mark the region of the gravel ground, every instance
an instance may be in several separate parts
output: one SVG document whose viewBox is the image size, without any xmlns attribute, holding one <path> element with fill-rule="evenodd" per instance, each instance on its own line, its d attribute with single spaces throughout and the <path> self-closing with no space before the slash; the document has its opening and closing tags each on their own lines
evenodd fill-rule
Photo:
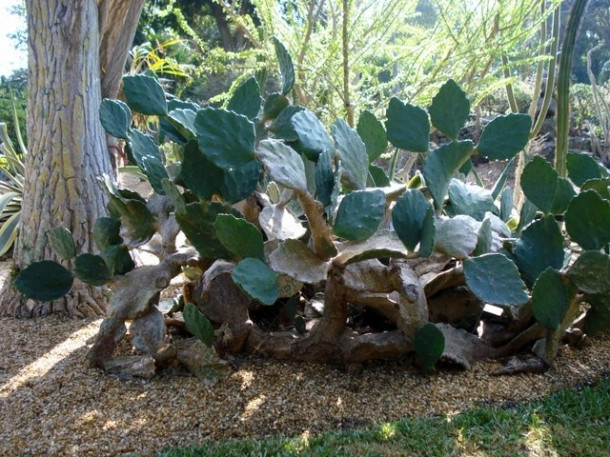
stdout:
<svg viewBox="0 0 610 457">
<path fill-rule="evenodd" d="M 225 380 L 208 390 L 195 378 L 177 371 L 166 372 L 149 381 L 115 379 L 87 366 L 85 356 L 101 321 L 73 320 L 56 316 L 37 320 L 0 319 L 0 455 L 42 456 L 108 456 L 136 454 L 148 456 L 165 448 L 233 438 L 307 434 L 342 428 L 356 428 L 413 415 L 453 414 L 476 405 L 492 403 L 508 403 L 534 400 L 560 388 L 594 381 L 610 371 L 610 341 L 595 341 L 582 350 L 563 348 L 554 368 L 543 374 L 524 374 L 511 377 L 493 377 L 488 374 L 500 365 L 494 362 L 478 363 L 471 372 L 447 370 L 438 375 L 423 376 L 404 362 L 374 363 L 366 366 L 361 374 L 351 374 L 332 366 L 277 362 L 253 358 L 241 360 L 239 367 Z"/>
</svg>

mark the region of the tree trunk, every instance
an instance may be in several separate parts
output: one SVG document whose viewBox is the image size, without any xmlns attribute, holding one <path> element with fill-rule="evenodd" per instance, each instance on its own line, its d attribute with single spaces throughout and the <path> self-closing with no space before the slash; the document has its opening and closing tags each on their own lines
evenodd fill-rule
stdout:
<svg viewBox="0 0 610 457">
<path fill-rule="evenodd" d="M 106 75 L 114 78 L 105 82 L 106 96 L 116 95 L 124 62 L 133 31 L 119 31 L 125 24 L 109 22 L 117 11 L 129 12 L 130 17 L 128 27 L 135 28 L 143 0 L 132 2 L 124 0 L 100 0 L 99 5 L 104 17 L 102 22 L 98 13 L 98 2 L 94 0 L 27 0 L 26 5 L 27 11 L 29 58 L 27 127 L 29 150 L 26 165 L 24 193 L 20 231 L 14 253 L 16 268 L 23 268 L 33 262 L 45 259 L 57 259 L 49 246 L 47 234 L 53 227 L 62 226 L 70 230 L 76 242 L 77 252 L 92 252 L 94 248 L 91 235 L 93 225 L 97 218 L 106 214 L 106 195 L 98 179 L 100 175 L 113 173 L 105 135 L 99 120 L 99 110 L 102 94 L 100 54 L 105 57 Z M 0 314 L 21 317 L 61 312 L 73 316 L 99 315 L 104 312 L 106 299 L 102 290 L 77 283 L 72 291 L 63 298 L 52 303 L 42 303 L 28 300 L 8 285 L 3 292 Z M 104 42 L 108 49 L 100 53 L 100 31 L 104 34 Z M 116 34 L 112 27 L 120 28 Z"/>
</svg>

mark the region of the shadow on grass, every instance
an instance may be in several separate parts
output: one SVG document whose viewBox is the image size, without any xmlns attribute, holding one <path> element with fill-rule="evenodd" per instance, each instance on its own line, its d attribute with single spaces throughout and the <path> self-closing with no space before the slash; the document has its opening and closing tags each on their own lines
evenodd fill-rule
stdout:
<svg viewBox="0 0 610 457">
<path fill-rule="evenodd" d="M 531 457 L 556 456 L 599 457 L 609 455 L 610 443 L 610 374 L 606 373 L 602 381 L 595 385 L 557 392 L 542 401 L 512 406 L 485 406 L 472 409 L 451 417 L 411 418 L 396 422 L 381 424 L 366 430 L 333 432 L 312 437 L 281 438 L 262 441 L 231 441 L 204 446 L 170 450 L 160 453 L 158 457 L 283 456 L 441 456 L 473 456 L 481 457 L 526 455 Z"/>
</svg>

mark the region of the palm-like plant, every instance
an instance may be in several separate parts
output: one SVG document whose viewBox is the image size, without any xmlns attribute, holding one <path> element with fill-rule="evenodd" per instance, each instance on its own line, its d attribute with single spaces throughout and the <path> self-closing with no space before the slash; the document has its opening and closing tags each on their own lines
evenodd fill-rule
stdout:
<svg viewBox="0 0 610 457">
<path fill-rule="evenodd" d="M 23 158 L 27 152 L 19 127 L 14 109 L 16 137 L 21 154 L 17 152 L 9 136 L 6 123 L 0 122 L 0 172 L 4 175 L 0 179 L 0 257 L 5 255 L 13 245 L 17 237 L 21 213 L 21 207 L 24 183 L 24 175 L 25 167 Z"/>
</svg>

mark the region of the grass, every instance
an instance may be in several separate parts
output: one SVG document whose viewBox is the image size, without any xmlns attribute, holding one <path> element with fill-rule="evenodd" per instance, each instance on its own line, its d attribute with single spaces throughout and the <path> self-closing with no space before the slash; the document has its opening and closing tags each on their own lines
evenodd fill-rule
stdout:
<svg viewBox="0 0 610 457">
<path fill-rule="evenodd" d="M 196 447 L 170 449 L 159 454 L 159 457 L 286 456 L 403 456 L 448 457 L 452 456 L 471 457 L 527 456 L 532 457 L 601 457 L 610 455 L 610 376 L 595 385 L 558 392 L 539 402 L 510 406 L 485 406 L 466 411 L 452 417 L 408 418 L 397 422 L 383 423 L 366 430 L 335 431 L 312 437 L 283 437 L 266 440 L 232 440 L 224 442 L 216 442 Z"/>
</svg>

